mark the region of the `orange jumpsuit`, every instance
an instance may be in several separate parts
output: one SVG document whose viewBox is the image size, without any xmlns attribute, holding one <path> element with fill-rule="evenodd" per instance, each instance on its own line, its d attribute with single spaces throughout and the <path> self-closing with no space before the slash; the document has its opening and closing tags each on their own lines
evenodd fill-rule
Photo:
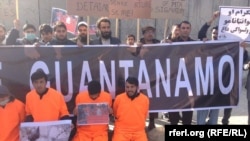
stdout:
<svg viewBox="0 0 250 141">
<path fill-rule="evenodd" d="M 122 93 L 115 98 L 113 106 L 113 110 L 115 118 L 115 124 L 114 133 L 112 141 L 148 141 L 147 136 L 145 130 L 145 124 L 148 113 L 149 107 L 149 100 L 147 96 L 141 93 L 136 97 L 132 100 L 132 99 L 128 97 L 126 93 Z"/>
<path fill-rule="evenodd" d="M 75 136 L 74 137 L 73 141 L 108 141 L 108 125 L 106 124 L 102 124 L 104 125 L 82 125 L 77 126 L 77 132 Z M 110 94 L 104 91 L 101 91 L 100 95 L 94 100 L 89 97 L 89 95 L 88 91 L 86 91 L 78 94 L 75 101 L 76 106 L 81 103 L 108 103 L 111 108 L 112 102 L 112 98 Z"/>
<path fill-rule="evenodd" d="M 45 93 L 41 99 L 40 98 L 39 94 L 37 94 L 36 90 L 33 90 L 29 92 L 26 96 L 26 108 L 25 106 L 26 114 L 27 116 L 32 115 L 34 119 L 34 122 L 45 121 L 55 121 L 60 119 L 60 118 L 69 114 L 63 95 L 55 90 L 56 89 L 48 88 L 48 90 L 46 94 Z"/>
<path fill-rule="evenodd" d="M 18 141 L 20 140 L 19 135 L 19 130 L 20 132 L 19 126 L 20 128 L 20 123 L 24 121 L 25 117 L 25 108 L 24 104 L 20 101 L 16 99 L 13 100 L 8 103 L 7 103 L 5 107 L 1 107 L 0 105 L 0 141 Z"/>
</svg>

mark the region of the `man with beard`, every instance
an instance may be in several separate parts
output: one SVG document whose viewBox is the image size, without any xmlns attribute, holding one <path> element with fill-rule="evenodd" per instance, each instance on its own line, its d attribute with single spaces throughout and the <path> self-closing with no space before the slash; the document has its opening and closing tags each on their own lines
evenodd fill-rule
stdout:
<svg viewBox="0 0 250 141">
<path fill-rule="evenodd" d="M 111 36 L 112 33 L 110 28 L 111 24 L 110 20 L 106 17 L 100 17 L 102 18 L 98 19 L 97 24 L 98 29 L 100 34 L 100 38 L 98 39 L 96 39 L 90 42 L 91 45 L 106 45 L 115 44 L 119 44 L 121 43 L 120 39 Z"/>
<path fill-rule="evenodd" d="M 50 41 L 50 45 L 75 45 L 77 44 L 67 38 L 67 29 L 66 25 L 63 22 L 59 21 L 55 24 L 53 31 L 54 29 L 54 33 L 55 39 L 52 39 L 51 43 Z"/>
<path fill-rule="evenodd" d="M 149 109 L 149 98 L 144 94 L 140 92 L 139 91 L 139 83 L 137 78 L 133 77 L 128 77 L 126 80 L 125 88 L 125 92 L 117 96 L 116 97 L 114 101 L 113 107 L 113 111 L 115 118 L 114 134 L 113 135 L 112 141 L 148 141 L 147 136 L 145 130 L 145 124 L 147 117 Z"/>
<path fill-rule="evenodd" d="M 83 45 L 87 45 L 88 42 L 87 41 L 88 28 L 88 24 L 86 22 L 82 21 L 83 22 L 79 22 L 78 25 L 78 33 L 77 37 L 70 39 L 78 45 L 78 46 L 81 45 L 81 46 Z"/>
<path fill-rule="evenodd" d="M 6 29 L 4 25 L 0 24 L 0 45 L 5 45 L 6 43 L 6 36 L 5 38 L 6 33 Z"/>
<path fill-rule="evenodd" d="M 88 90 L 86 91 L 81 92 L 76 96 L 75 103 L 76 106 L 74 110 L 74 114 L 77 116 L 78 120 L 79 121 L 83 119 L 87 119 L 90 117 L 83 111 L 79 111 L 78 106 L 80 104 L 97 104 L 106 103 L 103 105 L 106 105 L 110 114 L 114 113 L 112 111 L 111 105 L 112 107 L 112 99 L 111 94 L 101 90 L 101 85 L 99 81 L 93 80 L 92 81 L 88 83 Z M 74 137 L 73 141 L 79 141 L 83 140 L 85 141 L 89 140 L 100 141 L 108 141 L 108 124 L 87 124 L 83 125 L 77 124 L 77 132 L 75 136 Z M 83 114 L 86 117 L 84 118 L 80 118 Z"/>
</svg>

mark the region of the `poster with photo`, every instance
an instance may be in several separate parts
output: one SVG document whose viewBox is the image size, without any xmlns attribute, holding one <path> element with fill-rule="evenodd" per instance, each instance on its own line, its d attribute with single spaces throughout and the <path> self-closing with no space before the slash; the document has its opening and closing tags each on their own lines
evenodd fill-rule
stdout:
<svg viewBox="0 0 250 141">
<path fill-rule="evenodd" d="M 58 8 L 54 8 L 53 6 L 51 16 L 51 26 L 53 27 L 57 21 L 59 21 L 64 22 L 67 28 L 67 30 L 69 33 L 76 34 L 78 21 L 79 19 L 79 17 L 74 15 L 68 15 L 66 10 Z"/>
<path fill-rule="evenodd" d="M 101 124 L 108 124 L 109 122 L 109 108 L 108 103 L 83 103 L 78 105 L 77 122 L 78 125 L 84 125 Z"/>
<path fill-rule="evenodd" d="M 96 25 L 97 24 L 91 24 L 93 25 L 89 25 L 89 35 L 96 35 L 98 31 L 98 29 Z"/>
<path fill-rule="evenodd" d="M 20 130 L 20 141 L 53 141 L 68 141 L 69 139 L 70 134 L 71 130 L 71 120 L 62 120 L 58 121 L 42 122 L 27 122 L 21 123 Z"/>
</svg>

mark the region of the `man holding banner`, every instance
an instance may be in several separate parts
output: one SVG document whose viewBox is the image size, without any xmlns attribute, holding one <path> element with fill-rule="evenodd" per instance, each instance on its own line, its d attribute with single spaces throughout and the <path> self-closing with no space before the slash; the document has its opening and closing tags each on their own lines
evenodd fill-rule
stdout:
<svg viewBox="0 0 250 141">
<path fill-rule="evenodd" d="M 70 39 L 77 44 L 79 47 L 79 45 L 81 46 L 86 45 L 88 44 L 87 39 L 88 41 L 87 33 L 88 35 L 88 24 L 86 22 L 82 21 L 83 22 L 79 22 L 77 28 L 78 32 L 77 30 L 78 35 L 74 38 Z"/>
<path fill-rule="evenodd" d="M 177 125 L 180 119 L 182 119 L 183 125 L 191 125 L 193 113 L 193 111 L 182 111 L 182 116 L 181 118 L 179 112 L 169 112 L 169 116 L 170 124 L 173 125 Z M 186 21 L 182 21 L 180 24 L 180 35 L 179 37 L 172 40 L 174 42 L 178 42 L 195 41 L 189 37 L 191 30 L 191 26 L 190 22 Z"/>
<path fill-rule="evenodd" d="M 151 26 L 145 26 L 147 27 L 143 27 L 142 30 L 143 38 L 140 39 L 140 43 L 145 44 L 155 44 L 160 43 L 160 40 L 156 39 L 155 38 L 155 28 Z M 148 130 L 150 130 L 154 128 L 155 128 L 155 120 L 154 122 L 155 118 L 159 117 L 158 116 L 158 113 L 150 113 L 149 116 L 149 121 Z M 143 48 L 142 49 L 143 51 Z"/>
<path fill-rule="evenodd" d="M 89 43 L 92 45 L 106 45 L 115 44 L 119 44 L 121 43 L 120 39 L 113 37 L 112 36 L 111 28 L 111 24 L 110 20 L 106 17 L 103 17 L 99 18 L 97 22 L 97 26 L 99 31 L 100 37 L 99 39 L 96 39 Z"/>
<path fill-rule="evenodd" d="M 51 43 L 50 41 L 50 45 L 76 45 L 75 43 L 67 38 L 67 28 L 65 24 L 66 23 L 64 23 L 60 21 L 58 21 L 54 26 L 54 33 L 55 39 L 52 39 Z"/>
</svg>

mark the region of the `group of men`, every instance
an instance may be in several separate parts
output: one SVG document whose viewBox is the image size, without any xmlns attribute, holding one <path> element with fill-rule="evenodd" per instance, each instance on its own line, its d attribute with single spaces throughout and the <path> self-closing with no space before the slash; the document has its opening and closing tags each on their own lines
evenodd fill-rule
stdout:
<svg viewBox="0 0 250 141">
<path fill-rule="evenodd" d="M 0 122 L 4 122 L 3 125 L 8 129 L 10 129 L 0 133 L 0 140 L 16 140 L 18 137 L 18 131 L 17 129 L 20 123 L 24 121 L 44 121 L 69 119 L 69 114 L 64 100 L 62 95 L 53 89 L 46 87 L 47 75 L 42 71 L 38 69 L 31 77 L 32 83 L 35 89 L 28 93 L 26 97 L 26 101 L 25 105 L 23 104 L 12 96 L 7 88 L 3 86 L 0 87 L 0 113 L 7 116 L 0 116 Z M 142 141 L 146 141 L 147 137 L 145 131 L 145 123 L 149 109 L 149 100 L 144 94 L 139 92 L 139 86 L 137 78 L 133 77 L 127 77 L 125 84 L 125 92 L 116 96 L 114 102 L 108 92 L 101 91 L 101 87 L 99 82 L 94 80 L 88 83 L 88 91 L 79 93 L 75 99 L 76 107 L 73 114 L 77 115 L 77 104 L 82 103 L 95 103 L 106 102 L 110 108 L 110 114 L 113 114 L 115 118 L 115 126 L 113 138 L 114 141 L 127 140 Z M 78 33 L 76 37 L 71 39 L 67 39 L 67 30 L 66 25 L 62 22 L 57 22 L 53 28 L 47 24 L 40 25 L 39 30 L 41 39 L 36 38 L 36 28 L 30 24 L 25 24 L 23 27 L 24 38 L 19 38 L 19 29 L 16 27 L 10 31 L 8 37 L 5 37 L 6 31 L 4 26 L 0 24 L 0 45 L 33 45 L 37 47 L 43 45 L 76 45 L 81 47 L 89 43 L 91 45 L 100 45 L 121 44 L 121 40 L 112 36 L 110 20 L 106 17 L 103 17 L 97 20 L 97 26 L 99 33 L 99 38 L 92 40 L 87 37 L 88 26 L 86 22 L 79 22 L 78 27 Z M 143 38 L 137 44 L 135 36 L 131 34 L 127 36 L 127 44 L 133 46 L 141 46 L 144 44 L 150 44 L 193 41 L 195 40 L 191 38 L 190 39 L 191 25 L 188 21 L 183 21 L 179 24 L 176 24 L 173 29 L 171 35 L 161 41 L 155 38 L 155 28 L 151 26 L 142 27 Z M 84 140 L 88 140 L 103 141 L 108 140 L 108 124 L 103 125 L 76 125 L 77 130 L 75 136 L 73 136 L 73 141 Z M 197 124 L 217 124 L 218 116 L 218 109 L 213 110 L 202 110 L 197 112 Z M 177 125 L 181 119 L 183 124 L 188 125 L 192 125 L 193 111 L 183 111 L 182 116 L 177 112 L 168 112 L 170 124 Z M 215 12 L 211 20 L 206 23 L 201 29 L 198 36 L 199 40 L 204 40 L 208 29 L 212 23 L 218 16 L 219 12 Z M 149 113 L 149 121 L 148 130 L 155 128 L 155 118 L 158 117 L 158 113 Z M 227 109 L 228 112 L 223 120 L 223 124 L 228 124 L 230 115 L 232 109 Z M 217 40 L 218 29 L 215 26 L 212 30 L 212 40 Z M 18 116 L 12 116 L 16 122 L 8 126 L 8 115 L 18 114 Z M 47 99 L 55 99 L 56 107 L 50 108 L 52 103 Z M 244 54 L 244 62 L 247 62 L 248 58 L 247 50 Z M 41 112 L 46 112 L 46 115 L 42 115 Z M 206 122 L 208 116 L 212 117 Z M 249 67 L 245 69 L 249 71 Z M 12 111 L 16 109 L 16 113 Z"/>
<path fill-rule="evenodd" d="M 3 25 L 0 25 L 0 41 L 1 45 L 33 45 L 37 46 L 44 45 L 76 45 L 80 46 L 87 45 L 88 43 L 92 45 L 100 45 L 119 44 L 121 43 L 120 39 L 116 38 L 117 37 L 112 37 L 111 30 L 111 24 L 110 20 L 106 17 L 102 17 L 97 21 L 97 25 L 100 36 L 100 38 L 94 40 L 90 39 L 88 41 L 87 31 L 88 33 L 88 25 L 87 23 L 83 21 L 78 23 L 77 28 L 77 36 L 73 38 L 69 39 L 67 36 L 67 28 L 65 24 L 65 23 L 59 21 L 54 24 L 53 28 L 48 24 L 41 24 L 39 27 L 39 33 L 41 38 L 39 39 L 36 35 L 36 31 L 37 31 L 34 25 L 28 23 L 24 25 L 22 29 L 23 33 L 23 38 L 20 38 L 19 33 L 19 21 L 17 20 L 14 21 L 14 28 L 10 30 L 7 36 L 5 35 L 7 34 L 6 29 Z"/>
<path fill-rule="evenodd" d="M 47 85 L 48 77 L 42 69 L 39 69 L 31 75 L 31 80 L 34 87 L 26 96 L 25 104 L 14 97 L 6 86 L 0 85 L 0 122 L 1 126 L 0 139 L 2 141 L 18 141 L 21 137 L 19 136 L 20 126 L 21 122 L 43 122 L 47 121 L 70 120 L 70 116 L 63 95 L 54 89 L 46 86 Z M 145 121 L 146 121 L 149 109 L 149 98 L 144 94 L 139 92 L 139 83 L 136 77 L 127 77 L 125 85 L 125 91 L 117 96 L 113 103 L 111 95 L 107 92 L 101 90 L 101 85 L 99 81 L 93 80 L 88 83 L 88 90 L 79 93 L 75 100 L 75 105 L 74 114 L 77 119 L 78 113 L 78 104 L 91 103 L 95 104 L 102 103 L 107 103 L 109 110 L 109 114 L 112 114 L 115 118 L 115 127 L 112 141 L 129 140 L 147 141 L 147 136 L 145 130 Z M 92 141 L 108 141 L 108 120 L 107 124 L 85 125 L 79 125 L 76 123 L 72 123 L 73 128 L 77 131 L 68 138 L 73 141 L 89 140 Z M 40 137 L 38 133 L 38 136 L 27 138 L 30 140 L 35 140 Z"/>
</svg>

